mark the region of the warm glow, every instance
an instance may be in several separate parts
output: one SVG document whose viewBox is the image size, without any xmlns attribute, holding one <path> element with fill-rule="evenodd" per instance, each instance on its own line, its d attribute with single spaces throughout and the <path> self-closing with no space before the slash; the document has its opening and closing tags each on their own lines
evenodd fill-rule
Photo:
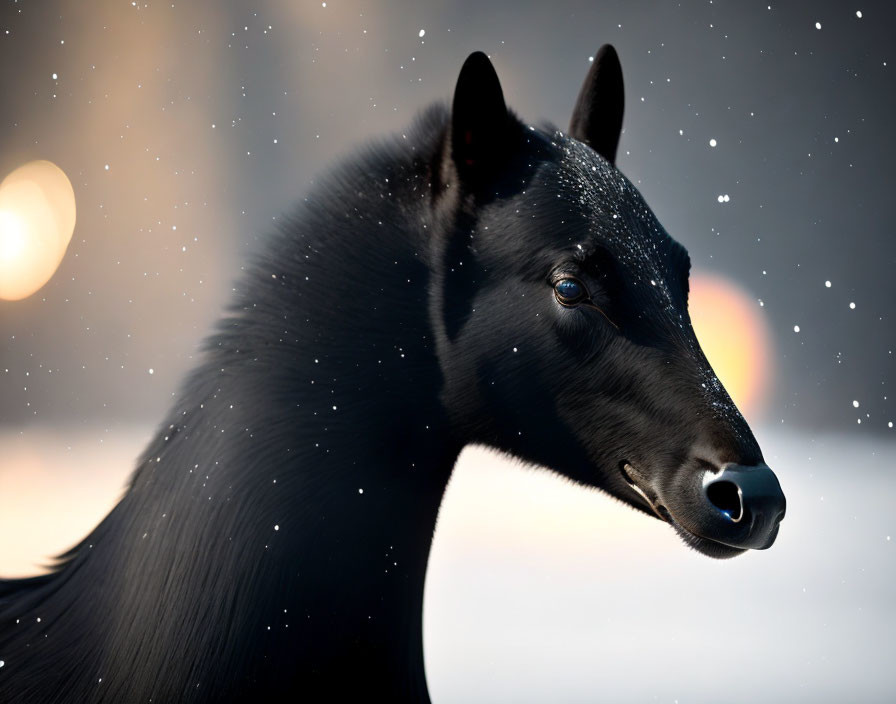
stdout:
<svg viewBox="0 0 896 704">
<path fill-rule="evenodd" d="M 25 224 L 19 216 L 12 212 L 0 211 L 0 260 L 13 260 L 21 257 L 25 249 L 27 233 Z"/>
<path fill-rule="evenodd" d="M 690 285 L 689 310 L 694 330 L 703 350 L 713 369 L 735 403 L 749 420 L 754 420 L 761 412 L 770 385 L 771 367 L 770 343 L 771 337 L 757 300 L 732 282 L 717 276 L 698 273 L 691 276 Z"/>
<path fill-rule="evenodd" d="M 0 299 L 19 300 L 36 292 L 54 275 L 64 255 L 72 235 L 75 223 L 75 198 L 71 184 L 63 171 L 49 161 L 34 161 L 21 166 L 6 177 L 0 185 Z"/>
</svg>

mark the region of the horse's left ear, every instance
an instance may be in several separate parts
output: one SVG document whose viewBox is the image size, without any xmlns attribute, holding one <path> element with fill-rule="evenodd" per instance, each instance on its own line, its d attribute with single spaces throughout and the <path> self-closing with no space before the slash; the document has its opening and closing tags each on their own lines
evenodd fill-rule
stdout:
<svg viewBox="0 0 896 704">
<path fill-rule="evenodd" d="M 487 177 L 494 174 L 505 158 L 508 150 L 511 119 L 506 106 L 498 77 L 492 64 L 483 52 L 474 52 L 466 60 L 459 75 L 453 99 L 451 127 L 451 156 L 462 182 L 480 183 Z"/>
<path fill-rule="evenodd" d="M 624 88 L 621 67 L 616 50 L 607 43 L 596 54 L 591 68 L 580 91 L 571 119 L 569 131 L 570 136 L 589 145 L 610 162 L 614 164 L 621 130 L 624 108 Z"/>
</svg>

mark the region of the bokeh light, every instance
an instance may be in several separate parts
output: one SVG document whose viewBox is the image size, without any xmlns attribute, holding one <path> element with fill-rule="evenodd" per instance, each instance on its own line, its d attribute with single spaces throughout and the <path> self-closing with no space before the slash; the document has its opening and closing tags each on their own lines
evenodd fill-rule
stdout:
<svg viewBox="0 0 896 704">
<path fill-rule="evenodd" d="M 732 281 L 717 275 L 699 272 L 692 275 L 690 281 L 689 312 L 694 330 L 703 350 L 713 369 L 735 403 L 748 420 L 755 421 L 760 417 L 771 387 L 771 335 L 760 306 L 756 299 Z"/>
<path fill-rule="evenodd" d="M 59 167 L 46 160 L 31 161 L 15 170 L 0 183 L 0 299 L 19 300 L 30 296 L 46 284 L 56 271 L 65 253 L 74 229 L 76 214 L 74 191 L 68 178 Z"/>
</svg>

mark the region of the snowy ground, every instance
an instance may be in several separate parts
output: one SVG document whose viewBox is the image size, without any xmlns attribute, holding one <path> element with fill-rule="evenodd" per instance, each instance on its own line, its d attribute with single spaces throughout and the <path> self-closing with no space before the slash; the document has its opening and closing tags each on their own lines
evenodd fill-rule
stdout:
<svg viewBox="0 0 896 704">
<path fill-rule="evenodd" d="M 428 574 L 425 619 L 427 670 L 433 700 L 443 704 L 485 702 L 707 702 L 892 702 L 896 696 L 896 670 L 893 666 L 896 607 L 892 586 L 896 570 L 896 528 L 892 506 L 896 490 L 896 445 L 892 442 L 758 432 L 766 460 L 778 474 L 788 499 L 788 513 L 773 549 L 718 562 L 686 549 L 668 527 L 601 495 L 577 488 L 547 473 L 522 469 L 480 450 L 467 451 L 445 498 Z"/>
<path fill-rule="evenodd" d="M 527 470 L 477 448 L 465 451 L 443 505 L 428 575 L 424 629 L 429 684 L 435 704 L 491 702 L 708 702 L 891 702 L 896 691 L 896 670 L 892 666 L 896 603 L 892 597 L 896 528 L 891 506 L 896 491 L 896 445 L 891 442 L 828 436 L 817 438 L 760 430 L 757 435 L 788 496 L 788 515 L 773 549 L 716 562 L 686 549 L 666 526 L 596 493 L 576 487 L 543 471 Z M 114 503 L 152 428 L 124 430 L 30 430 L 0 436 L 0 575 L 26 574 L 81 538 Z"/>
</svg>

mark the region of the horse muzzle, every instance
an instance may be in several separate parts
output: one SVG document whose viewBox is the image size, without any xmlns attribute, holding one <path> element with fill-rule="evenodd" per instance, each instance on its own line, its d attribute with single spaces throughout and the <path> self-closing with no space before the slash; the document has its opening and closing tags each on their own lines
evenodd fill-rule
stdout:
<svg viewBox="0 0 896 704">
<path fill-rule="evenodd" d="M 707 471 L 702 480 L 703 515 L 698 517 L 697 535 L 738 549 L 767 549 L 773 544 L 786 511 L 786 500 L 777 477 L 766 464 L 747 466 L 730 463 L 723 466 L 718 473 Z"/>
<path fill-rule="evenodd" d="M 708 469 L 701 473 L 685 472 L 664 491 L 655 491 L 635 467 L 625 462 L 622 473 L 628 483 L 650 506 L 658 516 L 672 525 L 684 540 L 700 551 L 716 557 L 727 557 L 748 549 L 762 550 L 771 547 L 777 536 L 780 523 L 786 513 L 786 500 L 777 477 L 767 465 L 761 464 L 750 466 L 728 463 L 717 469 Z"/>
</svg>

